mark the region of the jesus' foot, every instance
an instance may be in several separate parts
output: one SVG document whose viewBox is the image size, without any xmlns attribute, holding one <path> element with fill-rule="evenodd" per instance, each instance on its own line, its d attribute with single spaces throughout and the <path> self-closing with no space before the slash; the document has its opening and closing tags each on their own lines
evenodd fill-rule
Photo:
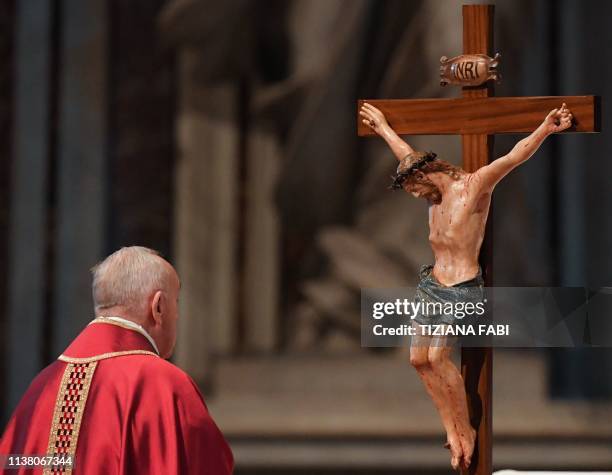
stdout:
<svg viewBox="0 0 612 475">
<path fill-rule="evenodd" d="M 462 430 L 459 434 L 459 436 L 461 443 L 463 458 L 461 462 L 464 469 L 466 469 L 470 466 L 472 457 L 474 450 L 477 433 L 470 425 L 468 433 L 464 433 Z"/>
<path fill-rule="evenodd" d="M 459 470 L 463 462 L 463 455 L 461 441 L 457 438 L 453 437 L 449 437 L 443 447 L 450 450 L 451 454 L 451 465 L 454 470 Z"/>
</svg>

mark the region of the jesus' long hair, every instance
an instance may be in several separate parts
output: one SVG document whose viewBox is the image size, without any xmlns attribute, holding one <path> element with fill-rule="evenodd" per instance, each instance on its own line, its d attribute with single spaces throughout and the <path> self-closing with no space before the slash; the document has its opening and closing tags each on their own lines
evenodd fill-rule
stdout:
<svg viewBox="0 0 612 475">
<path fill-rule="evenodd" d="M 442 200 L 442 196 L 440 191 L 436 185 L 426 176 L 430 173 L 442 172 L 446 174 L 454 180 L 458 180 L 465 172 L 463 169 L 443 160 L 434 160 L 429 162 L 428 162 L 418 169 L 418 173 L 408 179 L 426 185 L 430 188 L 430 192 L 423 196 L 427 201 L 433 204 L 439 204 Z"/>
<path fill-rule="evenodd" d="M 438 159 L 425 163 L 419 170 L 425 174 L 439 172 L 445 173 L 449 176 L 454 180 L 458 180 L 465 172 L 463 169 L 450 163 L 443 160 Z"/>
</svg>

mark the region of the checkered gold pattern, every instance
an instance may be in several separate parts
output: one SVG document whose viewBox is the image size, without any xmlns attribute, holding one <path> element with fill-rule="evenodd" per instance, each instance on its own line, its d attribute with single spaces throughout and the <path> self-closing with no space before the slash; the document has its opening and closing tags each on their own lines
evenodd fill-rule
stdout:
<svg viewBox="0 0 612 475">
<path fill-rule="evenodd" d="M 48 444 L 47 455 L 51 456 L 66 457 L 71 456 L 74 461 L 81 422 L 94 372 L 97 365 L 97 361 L 81 363 L 67 363 L 59 388 L 54 411 Z M 42 474 L 47 475 L 72 474 L 72 467 L 60 465 L 45 468 Z"/>
</svg>

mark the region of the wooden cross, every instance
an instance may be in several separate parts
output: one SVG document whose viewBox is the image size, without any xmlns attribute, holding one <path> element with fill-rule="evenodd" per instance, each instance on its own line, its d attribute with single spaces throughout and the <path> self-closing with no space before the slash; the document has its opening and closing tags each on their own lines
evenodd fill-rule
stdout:
<svg viewBox="0 0 612 475">
<path fill-rule="evenodd" d="M 491 162 L 493 155 L 494 134 L 515 133 L 530 133 L 538 127 L 548 112 L 565 102 L 572 112 L 574 119 L 574 126 L 565 132 L 598 132 L 600 128 L 600 102 L 598 96 L 494 97 L 493 83 L 489 82 L 481 86 L 462 88 L 462 97 L 453 99 L 373 100 L 359 100 L 357 111 L 359 111 L 363 102 L 368 102 L 381 110 L 396 133 L 413 135 L 462 134 L 463 169 L 473 172 Z M 469 470 L 465 474 L 490 475 L 492 470 L 492 348 L 462 348 L 461 368 L 466 388 L 471 419 L 478 432 L 476 452 Z M 493 27 L 494 5 L 463 5 L 463 53 L 493 55 Z M 480 258 L 486 285 L 492 286 L 492 245 L 491 232 L 492 220 L 489 216 Z M 375 135 L 373 131 L 363 123 L 357 112 L 358 136 Z"/>
</svg>

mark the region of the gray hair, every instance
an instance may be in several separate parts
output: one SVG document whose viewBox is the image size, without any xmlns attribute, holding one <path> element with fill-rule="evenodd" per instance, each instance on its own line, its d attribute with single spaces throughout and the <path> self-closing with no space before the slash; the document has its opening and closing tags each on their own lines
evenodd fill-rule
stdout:
<svg viewBox="0 0 612 475">
<path fill-rule="evenodd" d="M 139 246 L 130 246 L 121 248 L 93 267 L 91 271 L 93 276 L 92 289 L 94 308 L 96 314 L 105 309 L 120 305 L 136 311 L 144 310 L 152 293 L 165 288 L 168 280 L 168 268 L 158 251 Z"/>
</svg>

